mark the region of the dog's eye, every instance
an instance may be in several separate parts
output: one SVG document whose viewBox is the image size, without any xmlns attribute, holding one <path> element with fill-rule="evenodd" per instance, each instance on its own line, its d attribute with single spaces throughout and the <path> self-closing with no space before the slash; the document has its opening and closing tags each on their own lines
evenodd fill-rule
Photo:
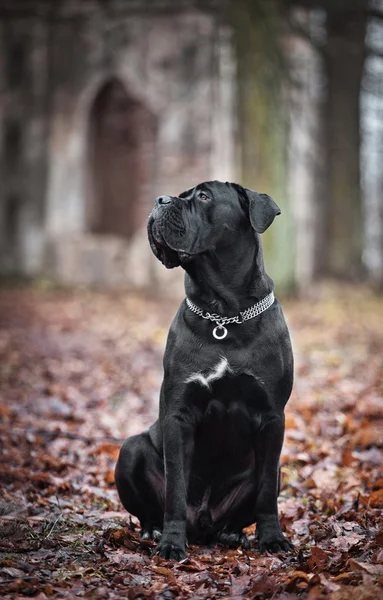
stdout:
<svg viewBox="0 0 383 600">
<path fill-rule="evenodd" d="M 199 194 L 199 198 L 205 201 L 209 200 L 210 199 L 208 195 L 203 192 L 200 192 Z"/>
</svg>

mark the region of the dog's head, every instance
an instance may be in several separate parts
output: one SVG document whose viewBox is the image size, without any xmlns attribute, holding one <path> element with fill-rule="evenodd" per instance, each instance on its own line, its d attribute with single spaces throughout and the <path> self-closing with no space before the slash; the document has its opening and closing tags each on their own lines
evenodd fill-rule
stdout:
<svg viewBox="0 0 383 600">
<path fill-rule="evenodd" d="M 212 251 L 217 252 L 220 247 L 228 246 L 238 240 L 245 230 L 252 228 L 257 233 L 263 233 L 272 223 L 276 215 L 280 214 L 280 209 L 270 196 L 247 189 L 237 184 L 213 181 L 202 183 L 176 196 L 161 196 L 156 199 L 154 207 L 149 217 L 148 226 L 149 241 L 154 255 L 168 268 L 172 268 L 192 260 L 201 253 Z"/>
</svg>

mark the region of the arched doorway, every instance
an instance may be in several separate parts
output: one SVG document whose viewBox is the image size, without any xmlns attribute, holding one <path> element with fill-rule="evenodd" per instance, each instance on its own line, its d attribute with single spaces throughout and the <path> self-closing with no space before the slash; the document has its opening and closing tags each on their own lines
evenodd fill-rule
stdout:
<svg viewBox="0 0 383 600">
<path fill-rule="evenodd" d="M 90 178 L 88 210 L 90 231 L 99 234 L 111 234 L 129 238 L 145 220 L 152 200 L 146 198 L 152 177 L 153 152 L 155 135 L 155 121 L 153 116 L 144 105 L 128 93 L 119 79 L 113 78 L 104 84 L 98 92 L 90 112 L 89 143 L 89 156 Z"/>
</svg>

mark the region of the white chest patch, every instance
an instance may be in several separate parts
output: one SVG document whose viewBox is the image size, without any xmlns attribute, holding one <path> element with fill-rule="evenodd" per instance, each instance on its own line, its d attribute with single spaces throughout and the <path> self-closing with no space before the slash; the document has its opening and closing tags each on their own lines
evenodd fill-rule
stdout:
<svg viewBox="0 0 383 600">
<path fill-rule="evenodd" d="M 196 382 L 209 389 L 211 389 L 211 383 L 220 379 L 227 373 L 232 371 L 227 359 L 225 357 L 221 357 L 221 359 L 213 369 L 206 375 L 200 372 L 194 373 L 188 377 L 184 382 L 187 383 Z"/>
</svg>

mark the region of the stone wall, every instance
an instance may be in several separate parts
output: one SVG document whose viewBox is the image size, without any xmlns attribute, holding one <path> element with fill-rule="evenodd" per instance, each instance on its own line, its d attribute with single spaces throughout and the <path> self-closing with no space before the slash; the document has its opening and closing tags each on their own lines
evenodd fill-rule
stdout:
<svg viewBox="0 0 383 600">
<path fill-rule="evenodd" d="M 3 271 L 21 270 L 27 274 L 35 272 L 41 267 L 43 253 L 43 232 L 46 203 L 46 185 L 48 165 L 48 105 L 47 101 L 48 67 L 48 31 L 45 21 L 39 18 L 18 19 L 14 11 L 9 17 L 0 10 L 0 53 L 2 64 L 0 71 L 0 149 L 1 156 L 0 169 L 0 266 Z"/>
<path fill-rule="evenodd" d="M 108 2 L 5 2 L 0 0 L 1 51 L 6 69 L 0 69 L 0 137 L 1 159 L 0 246 L 0 271 L 47 275 L 66 283 L 80 283 L 141 286 L 164 282 L 165 287 L 175 276 L 157 265 L 146 241 L 146 219 L 156 196 L 163 193 L 174 194 L 206 179 L 235 179 L 234 150 L 235 124 L 234 88 L 235 68 L 230 31 L 218 19 L 213 2 L 204 2 L 204 10 L 195 9 L 190 2 L 146 2 L 113 0 Z"/>
</svg>

